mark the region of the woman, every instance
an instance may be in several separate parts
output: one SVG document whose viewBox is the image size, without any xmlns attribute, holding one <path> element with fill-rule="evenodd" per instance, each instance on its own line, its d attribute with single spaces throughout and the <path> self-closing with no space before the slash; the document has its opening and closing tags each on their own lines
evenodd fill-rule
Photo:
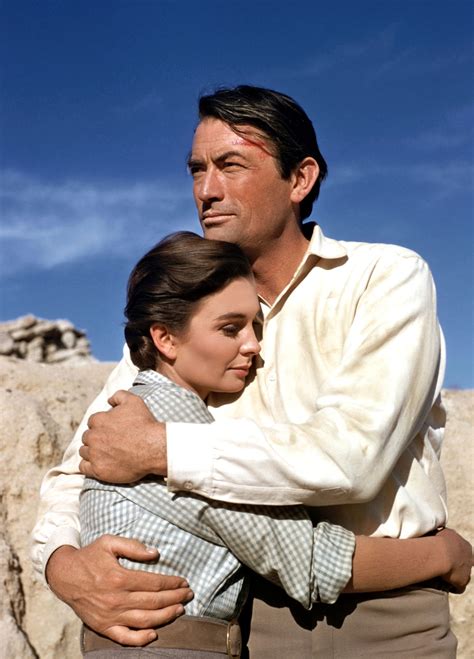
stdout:
<svg viewBox="0 0 474 659">
<path fill-rule="evenodd" d="M 83 650 L 87 657 L 130 656 L 147 652 L 157 656 L 202 659 L 239 655 L 238 627 L 235 623 L 246 597 L 247 581 L 245 566 L 281 586 L 289 595 L 308 609 L 317 601 L 333 603 L 344 588 L 363 591 L 390 589 L 420 581 L 448 572 L 451 567 L 446 559 L 446 536 L 399 541 L 382 538 L 355 538 L 351 532 L 323 521 L 315 526 L 303 507 L 267 507 L 223 504 L 184 494 L 169 494 L 164 479 L 151 477 L 132 485 L 112 485 L 85 478 L 80 507 L 83 545 L 106 533 L 133 538 L 160 549 L 160 561 L 149 565 L 122 559 L 124 567 L 174 574 L 185 574 L 195 598 L 186 605 L 186 614 L 170 626 L 159 630 L 159 639 L 145 649 L 125 648 L 86 630 Z M 210 392 L 238 393 L 252 374 L 260 347 L 253 327 L 259 323 L 260 310 L 250 266 L 240 248 L 229 243 L 204 239 L 185 231 L 165 238 L 139 261 L 129 278 L 125 334 L 133 362 L 141 369 L 131 391 L 142 397 L 154 415 L 162 421 L 211 423 L 213 419 L 204 403 Z M 376 562 L 378 571 L 370 569 Z"/>
</svg>

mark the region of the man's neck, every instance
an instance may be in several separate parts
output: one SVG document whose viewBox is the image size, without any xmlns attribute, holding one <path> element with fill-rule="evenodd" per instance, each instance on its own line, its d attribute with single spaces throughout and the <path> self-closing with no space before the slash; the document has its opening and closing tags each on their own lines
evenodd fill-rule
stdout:
<svg viewBox="0 0 474 659">
<path fill-rule="evenodd" d="M 307 250 L 309 242 L 299 230 L 289 238 L 281 238 L 266 246 L 262 253 L 255 256 L 252 260 L 252 268 L 255 278 L 257 292 L 268 304 L 272 304 L 292 279 Z"/>
</svg>

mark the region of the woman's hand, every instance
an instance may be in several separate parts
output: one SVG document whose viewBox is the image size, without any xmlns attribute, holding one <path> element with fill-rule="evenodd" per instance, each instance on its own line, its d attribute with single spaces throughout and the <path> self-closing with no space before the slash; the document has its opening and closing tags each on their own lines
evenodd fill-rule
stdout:
<svg viewBox="0 0 474 659">
<path fill-rule="evenodd" d="M 442 574 L 442 578 L 450 584 L 452 592 L 463 593 L 470 580 L 473 563 L 472 545 L 455 531 L 449 528 L 445 528 L 437 533 L 436 538 L 440 541 L 441 550 L 445 552 L 447 569 L 446 573 Z"/>
</svg>

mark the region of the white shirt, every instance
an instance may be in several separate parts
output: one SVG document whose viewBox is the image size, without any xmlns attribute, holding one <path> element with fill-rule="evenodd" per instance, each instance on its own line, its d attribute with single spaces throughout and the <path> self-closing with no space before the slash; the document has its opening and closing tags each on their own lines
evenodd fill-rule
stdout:
<svg viewBox="0 0 474 659">
<path fill-rule="evenodd" d="M 439 397 L 445 365 L 444 341 L 437 321 L 435 291 L 428 265 L 416 254 L 398 246 L 335 241 L 325 237 L 316 226 L 307 252 L 290 283 L 271 307 L 263 304 L 265 316 L 260 364 L 241 396 L 213 396 L 209 406 L 216 421 L 213 425 L 167 424 L 169 489 L 184 490 L 235 503 L 325 505 L 324 517 L 359 534 L 404 537 L 418 536 L 447 523 L 445 482 L 439 462 L 445 416 Z M 38 522 L 34 531 L 33 561 L 40 573 L 52 552 L 63 543 L 79 547 L 78 498 L 82 484 L 78 452 L 89 414 L 107 408 L 107 399 L 116 389 L 129 389 L 137 372 L 126 352 L 88 412 L 66 452 L 63 464 L 49 471 L 43 482 Z"/>
</svg>

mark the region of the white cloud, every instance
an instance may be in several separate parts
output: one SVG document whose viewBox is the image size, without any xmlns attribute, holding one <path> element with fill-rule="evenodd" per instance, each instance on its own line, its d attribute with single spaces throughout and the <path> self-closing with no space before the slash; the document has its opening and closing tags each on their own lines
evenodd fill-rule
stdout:
<svg viewBox="0 0 474 659">
<path fill-rule="evenodd" d="M 55 184 L 42 181 L 18 172 L 8 171 L 0 173 L 0 202 L 1 212 L 0 239 L 2 246 L 2 269 L 4 274 L 11 274 L 24 268 L 45 270 L 69 262 L 76 262 L 93 257 L 106 256 L 125 256 L 132 249 L 146 249 L 164 234 L 176 229 L 198 230 L 191 199 L 189 186 L 160 181 L 129 183 L 90 183 L 78 181 L 69 181 Z"/>
<path fill-rule="evenodd" d="M 392 51 L 394 46 L 397 27 L 396 25 L 391 25 L 377 34 L 360 40 L 340 42 L 332 48 L 325 52 L 319 52 L 313 57 L 302 63 L 297 72 L 293 71 L 293 74 L 298 77 L 308 77 L 317 76 L 331 69 L 344 66 L 348 64 L 352 65 L 355 60 L 359 60 L 367 56 L 372 60 L 379 60 L 388 56 Z"/>
<path fill-rule="evenodd" d="M 422 131 L 416 135 L 408 137 L 403 141 L 410 147 L 413 147 L 421 151 L 443 151 L 471 145 L 473 140 L 473 134 L 472 127 L 474 112 L 474 104 L 468 104 L 450 110 L 434 129 Z"/>
<path fill-rule="evenodd" d="M 426 198 L 427 202 L 434 203 L 438 200 L 469 193 L 472 189 L 472 183 L 474 176 L 474 164 L 469 160 L 460 158 L 442 159 L 434 161 L 431 157 L 429 160 L 423 159 L 413 163 L 400 161 L 396 163 L 361 161 L 357 163 L 342 163 L 331 168 L 329 177 L 323 186 L 337 188 L 344 185 L 352 185 L 361 180 L 370 181 L 376 186 L 377 179 L 389 178 L 395 187 L 402 182 L 404 186 L 410 186 L 414 195 L 418 195 L 420 190 L 430 191 Z"/>
<path fill-rule="evenodd" d="M 349 41 L 342 41 L 327 49 L 320 45 L 314 55 L 301 62 L 297 70 L 291 69 L 291 77 L 304 78 L 318 77 L 331 71 L 353 70 L 357 67 L 363 74 L 360 78 L 360 82 L 371 83 L 381 77 L 413 77 L 456 70 L 471 64 L 472 56 L 470 45 L 459 44 L 458 48 L 447 54 L 433 55 L 432 51 L 424 49 L 423 45 L 417 45 L 401 48 L 399 46 L 402 29 L 401 23 L 394 22 L 378 32 L 367 34 L 360 39 Z M 283 70 L 280 74 L 289 74 L 290 70 Z"/>
<path fill-rule="evenodd" d="M 159 107 L 163 105 L 163 97 L 156 91 L 151 91 L 126 104 L 121 105 L 116 107 L 115 110 L 118 114 L 131 114 L 144 111 L 156 110 Z"/>
</svg>

